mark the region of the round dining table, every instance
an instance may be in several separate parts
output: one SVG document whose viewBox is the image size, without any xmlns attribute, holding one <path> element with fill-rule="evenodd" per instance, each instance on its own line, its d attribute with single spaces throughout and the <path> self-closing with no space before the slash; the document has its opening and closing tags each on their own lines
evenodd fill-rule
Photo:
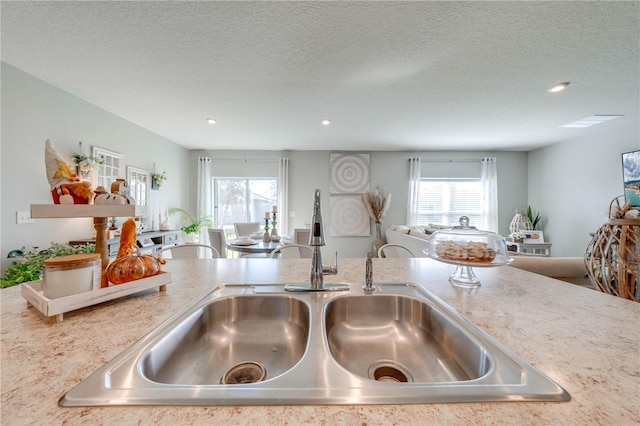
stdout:
<svg viewBox="0 0 640 426">
<path fill-rule="evenodd" d="M 265 254 L 265 255 L 284 244 L 281 242 L 276 242 L 272 241 L 266 242 L 261 239 L 252 239 L 255 243 L 251 244 L 247 243 L 247 240 L 239 240 L 230 240 L 226 242 L 227 249 L 238 252 L 248 254 Z"/>
</svg>

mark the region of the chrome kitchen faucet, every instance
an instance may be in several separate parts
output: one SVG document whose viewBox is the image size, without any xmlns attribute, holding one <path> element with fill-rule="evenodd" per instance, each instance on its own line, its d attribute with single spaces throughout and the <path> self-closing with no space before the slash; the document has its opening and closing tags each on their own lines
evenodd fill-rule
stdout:
<svg viewBox="0 0 640 426">
<path fill-rule="evenodd" d="M 309 244 L 313 249 L 312 262 L 310 274 L 310 285 L 296 284 L 287 284 L 284 290 L 291 291 L 344 291 L 349 290 L 349 286 L 345 284 L 330 283 L 325 285 L 324 280 L 324 275 L 335 275 L 338 271 L 338 259 L 336 251 L 336 263 L 335 267 L 323 266 L 322 261 L 321 247 L 325 245 L 322 215 L 321 212 L 321 193 L 319 189 L 315 189 L 314 196 L 313 214 L 311 224 L 311 231 L 309 239 Z"/>
</svg>

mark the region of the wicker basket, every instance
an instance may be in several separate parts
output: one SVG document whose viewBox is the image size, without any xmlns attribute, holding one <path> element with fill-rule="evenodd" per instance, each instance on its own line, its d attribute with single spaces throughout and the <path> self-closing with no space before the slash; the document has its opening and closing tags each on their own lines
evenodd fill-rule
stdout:
<svg viewBox="0 0 640 426">
<path fill-rule="evenodd" d="M 639 301 L 638 277 L 640 276 L 640 219 L 610 219 L 608 223 L 604 224 L 596 233 L 587 248 L 585 255 L 585 262 L 590 278 L 600 291 L 635 301 Z"/>
</svg>

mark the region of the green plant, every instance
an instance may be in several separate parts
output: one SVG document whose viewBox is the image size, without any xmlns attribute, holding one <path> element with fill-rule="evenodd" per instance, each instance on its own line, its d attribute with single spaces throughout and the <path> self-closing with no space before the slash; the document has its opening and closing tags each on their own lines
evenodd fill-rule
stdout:
<svg viewBox="0 0 640 426">
<path fill-rule="evenodd" d="M 22 283 L 41 279 L 44 268 L 44 261 L 52 257 L 64 256 L 74 254 L 91 253 L 95 252 L 95 244 L 73 246 L 65 244 L 56 243 L 52 243 L 50 248 L 38 251 L 30 250 L 25 251 L 24 247 L 21 249 L 24 253 L 24 261 L 19 263 L 17 262 L 12 262 L 12 266 L 5 271 L 5 276 L 0 278 L 0 288 L 11 287 Z"/>
<path fill-rule="evenodd" d="M 104 164 L 104 159 L 96 157 L 85 155 L 82 148 L 82 142 L 79 142 L 79 153 L 73 153 L 72 158 L 75 164 L 82 173 L 88 173 L 95 169 L 99 165 Z"/>
<path fill-rule="evenodd" d="M 528 218 L 531 223 L 534 230 L 537 229 L 537 226 L 541 219 L 540 213 L 536 213 L 536 214 L 534 219 L 533 212 L 533 211 L 530 205 L 529 205 L 526 210 L 526 214 Z"/>
<path fill-rule="evenodd" d="M 160 188 L 166 182 L 167 178 L 166 172 L 164 171 L 161 173 L 153 173 L 152 176 L 153 184 L 158 188 Z"/>
<path fill-rule="evenodd" d="M 171 215 L 177 213 L 181 213 L 183 216 L 183 222 L 184 226 L 180 228 L 186 234 L 197 233 L 202 227 L 207 226 L 211 227 L 213 226 L 210 218 L 208 217 L 199 218 L 193 216 L 183 209 L 179 208 L 169 208 L 169 214 Z"/>
</svg>

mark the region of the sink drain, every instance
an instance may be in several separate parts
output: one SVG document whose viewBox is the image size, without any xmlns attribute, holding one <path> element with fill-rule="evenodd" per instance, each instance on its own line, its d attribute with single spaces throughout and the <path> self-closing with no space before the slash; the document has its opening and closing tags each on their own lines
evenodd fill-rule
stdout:
<svg viewBox="0 0 640 426">
<path fill-rule="evenodd" d="M 255 362 L 242 362 L 231 367 L 221 379 L 221 384 L 246 384 L 259 382 L 266 379 L 266 369 L 262 364 Z"/>
<path fill-rule="evenodd" d="M 387 360 L 380 360 L 371 364 L 368 371 L 368 377 L 374 380 L 384 382 L 413 382 L 414 380 L 410 372 L 403 366 L 395 361 Z"/>
</svg>

